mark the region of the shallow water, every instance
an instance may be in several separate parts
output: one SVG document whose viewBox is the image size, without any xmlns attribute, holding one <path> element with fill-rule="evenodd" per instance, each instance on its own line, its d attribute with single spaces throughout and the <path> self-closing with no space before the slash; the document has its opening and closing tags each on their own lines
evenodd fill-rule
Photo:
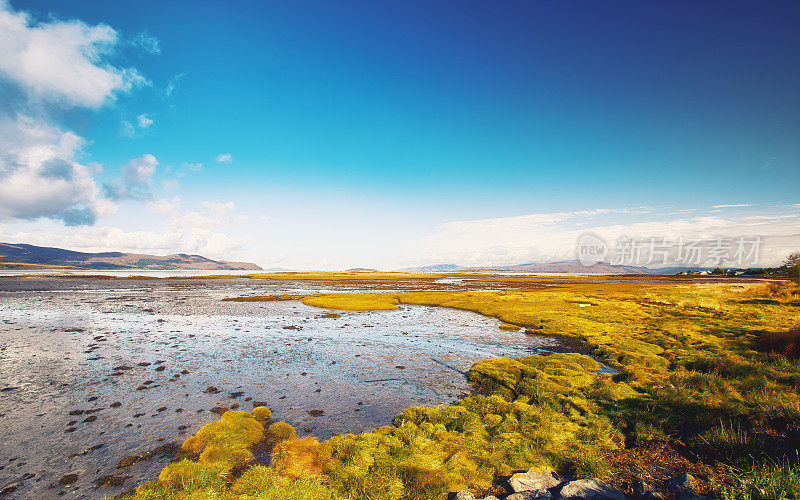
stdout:
<svg viewBox="0 0 800 500">
<path fill-rule="evenodd" d="M 23 482 L 8 498 L 52 497 L 97 498 L 120 493 L 156 476 L 171 456 L 157 454 L 123 469 L 115 467 L 122 458 L 143 454 L 167 443 L 179 444 L 203 425 L 219 417 L 209 409 L 237 405 L 248 411 L 256 404 L 265 404 L 273 410 L 273 419 L 291 422 L 302 436 L 310 433 L 324 440 L 334 433 L 361 432 L 389 424 L 394 416 L 413 405 L 447 405 L 472 389 L 463 374 L 478 360 L 502 356 L 524 356 L 541 349 L 558 349 L 557 340 L 498 330 L 499 321 L 470 312 L 408 305 L 394 311 L 344 313 L 308 307 L 299 302 L 221 302 L 220 298 L 250 294 L 303 293 L 326 291 L 323 284 L 245 280 L 6 279 L 0 280 L 0 443 L 0 488 L 17 481 Z M 112 475 L 124 484 L 96 486 L 97 479 Z M 67 474 L 77 474 L 76 481 L 65 486 L 58 481 Z M 312 417 L 310 410 L 321 410 L 325 413 Z"/>
</svg>

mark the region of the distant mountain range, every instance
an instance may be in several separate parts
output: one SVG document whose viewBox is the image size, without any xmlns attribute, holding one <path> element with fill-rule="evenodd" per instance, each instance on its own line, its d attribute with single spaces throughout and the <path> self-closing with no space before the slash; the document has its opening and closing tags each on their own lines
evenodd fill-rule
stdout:
<svg viewBox="0 0 800 500">
<path fill-rule="evenodd" d="M 442 264 L 401 269 L 398 271 L 411 272 L 442 272 L 465 271 L 499 271 L 522 272 L 558 273 L 618 274 L 675 274 L 689 270 L 694 271 L 704 270 L 704 268 L 686 268 L 682 267 L 654 268 L 614 265 L 605 263 L 598 263 L 586 267 L 576 260 L 565 261 L 545 263 L 531 263 L 515 265 L 479 267 L 468 267 L 451 264 Z"/>
<path fill-rule="evenodd" d="M 177 254 L 162 256 L 117 252 L 87 253 L 49 247 L 43 247 L 25 244 L 0 243 L 0 269 L 38 269 L 53 268 L 74 269 L 113 270 L 137 269 L 160 270 L 261 270 L 256 264 L 244 262 L 216 261 L 199 255 Z"/>
</svg>

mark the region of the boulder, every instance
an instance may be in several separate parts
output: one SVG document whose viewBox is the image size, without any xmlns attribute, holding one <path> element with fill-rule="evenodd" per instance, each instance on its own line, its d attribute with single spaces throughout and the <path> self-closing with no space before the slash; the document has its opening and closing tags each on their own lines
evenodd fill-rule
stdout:
<svg viewBox="0 0 800 500">
<path fill-rule="evenodd" d="M 504 499 L 506 500 L 548 500 L 552 499 L 552 494 L 547 490 L 530 490 L 528 491 L 523 491 L 511 494 Z"/>
<path fill-rule="evenodd" d="M 649 484 L 641 480 L 637 479 L 632 482 L 632 490 L 636 498 L 641 498 L 646 496 L 653 491 Z"/>
<path fill-rule="evenodd" d="M 527 472 L 514 474 L 508 481 L 509 485 L 514 492 L 547 490 L 558 485 L 562 482 L 558 474 L 552 469 L 545 467 L 536 467 L 528 470 Z"/>
<path fill-rule="evenodd" d="M 476 497 L 470 492 L 466 490 L 462 490 L 457 492 L 454 498 L 454 500 L 476 500 Z"/>
<path fill-rule="evenodd" d="M 607 483 L 599 479 L 584 479 L 569 482 L 561 489 L 560 496 L 566 500 L 625 500 L 625 495 L 619 490 Z"/>
<path fill-rule="evenodd" d="M 680 492 L 681 491 L 694 491 L 695 485 L 695 481 L 692 475 L 688 473 L 684 473 L 680 475 L 672 478 L 665 483 L 668 488 L 672 491 Z"/>
</svg>

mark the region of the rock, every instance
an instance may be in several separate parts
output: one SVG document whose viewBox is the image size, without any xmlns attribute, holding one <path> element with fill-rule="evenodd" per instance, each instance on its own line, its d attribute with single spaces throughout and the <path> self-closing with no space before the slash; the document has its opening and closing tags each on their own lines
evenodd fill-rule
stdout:
<svg viewBox="0 0 800 500">
<path fill-rule="evenodd" d="M 552 494 L 548 490 L 544 489 L 545 490 L 539 490 L 523 491 L 512 494 L 507 496 L 505 500 L 548 500 L 552 498 Z"/>
<path fill-rule="evenodd" d="M 476 500 L 476 497 L 470 492 L 466 490 L 462 490 L 457 492 L 454 498 L 454 500 Z"/>
<path fill-rule="evenodd" d="M 5 495 L 12 493 L 17 490 L 17 489 L 23 485 L 23 483 L 19 481 L 17 481 L 8 484 L 1 489 L 0 490 L 0 496 Z"/>
<path fill-rule="evenodd" d="M 499 500 L 496 496 L 492 495 L 490 495 L 481 500 Z"/>
<path fill-rule="evenodd" d="M 120 476 L 106 475 L 96 479 L 95 483 L 98 487 L 105 486 L 119 486 L 121 485 L 132 476 Z"/>
<path fill-rule="evenodd" d="M 59 479 L 59 483 L 63 485 L 68 485 L 73 483 L 78 479 L 78 475 L 74 473 L 70 473 L 72 474 L 67 474 L 63 476 Z"/>
<path fill-rule="evenodd" d="M 315 417 L 320 416 L 325 414 L 324 410 L 316 409 L 312 409 L 307 412 L 310 416 Z"/>
<path fill-rule="evenodd" d="M 683 490 L 677 496 L 678 500 L 708 500 L 708 497 L 699 495 L 693 491 L 689 490 Z"/>
<path fill-rule="evenodd" d="M 641 480 L 637 479 L 632 482 L 632 488 L 634 495 L 638 498 L 646 496 L 648 493 L 652 492 L 652 488 L 645 482 Z"/>
<path fill-rule="evenodd" d="M 692 475 L 686 472 L 669 480 L 665 482 L 666 486 L 673 492 L 688 491 L 694 491 L 695 485 L 695 481 Z"/>
<path fill-rule="evenodd" d="M 585 479 L 568 482 L 561 490 L 560 493 L 561 498 L 568 500 L 625 500 L 625 495 L 619 490 L 607 483 L 599 479 Z"/>
<path fill-rule="evenodd" d="M 508 481 L 509 485 L 514 492 L 545 490 L 556 486 L 561 483 L 561 479 L 555 471 L 546 467 L 538 467 L 529 469 L 526 473 L 514 474 Z"/>
</svg>

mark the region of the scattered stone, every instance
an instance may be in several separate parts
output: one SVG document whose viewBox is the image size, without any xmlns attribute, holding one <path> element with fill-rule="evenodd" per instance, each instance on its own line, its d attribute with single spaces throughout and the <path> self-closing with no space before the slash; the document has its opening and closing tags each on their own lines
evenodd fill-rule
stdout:
<svg viewBox="0 0 800 500">
<path fill-rule="evenodd" d="M 512 475 L 508 482 L 513 492 L 547 490 L 560 484 L 562 481 L 559 475 L 552 469 L 545 467 L 530 468 L 527 472 Z"/>
<path fill-rule="evenodd" d="M 243 391 L 238 391 L 240 392 L 233 392 L 229 394 L 229 397 L 233 399 L 241 397 L 244 393 Z"/>
<path fill-rule="evenodd" d="M 74 410 L 69 412 L 69 415 L 75 416 L 78 415 L 82 415 L 84 412 L 84 410 Z"/>
<path fill-rule="evenodd" d="M 157 412 L 162 412 L 167 410 L 167 407 L 166 406 L 162 406 L 157 409 Z"/>
<path fill-rule="evenodd" d="M 326 413 L 322 410 L 318 409 L 313 409 L 307 412 L 310 416 L 315 417 L 320 416 L 325 414 Z"/>
<path fill-rule="evenodd" d="M 220 392 L 220 391 L 217 387 L 213 386 L 209 386 L 204 392 L 205 393 L 216 394 Z"/>
<path fill-rule="evenodd" d="M 125 481 L 132 476 L 120 476 L 106 475 L 97 479 L 95 482 L 98 487 L 107 486 L 119 486 L 125 483 Z"/>
<path fill-rule="evenodd" d="M 394 367 L 397 369 L 405 369 L 406 367 L 402 365 L 398 365 Z"/>
<path fill-rule="evenodd" d="M 160 372 L 165 370 L 165 366 L 161 365 L 163 366 L 157 366 L 159 367 L 155 368 L 155 371 Z"/>
<path fill-rule="evenodd" d="M 115 408 L 117 408 L 121 406 L 123 404 L 120 402 L 115 402 L 111 404 L 110 407 Z"/>
<path fill-rule="evenodd" d="M 560 497 L 566 500 L 626 500 L 623 493 L 609 484 L 599 479 L 585 479 L 568 482 L 561 490 Z"/>
<path fill-rule="evenodd" d="M 227 411 L 228 411 L 228 408 L 222 407 L 214 407 L 210 409 L 210 411 L 221 416 L 222 415 Z"/>
<path fill-rule="evenodd" d="M 98 416 L 92 415 L 83 420 L 82 422 L 86 423 L 90 423 L 95 421 L 98 418 L 96 417 Z"/>
<path fill-rule="evenodd" d="M 652 491 L 652 489 L 649 484 L 641 480 L 637 479 L 632 482 L 632 488 L 633 492 L 636 497 L 643 497 Z"/>
<path fill-rule="evenodd" d="M 476 500 L 476 497 L 470 492 L 466 490 L 462 490 L 457 492 L 454 498 L 454 500 Z"/>
<path fill-rule="evenodd" d="M 547 490 L 532 490 L 530 491 L 523 491 L 512 494 L 507 496 L 505 500 L 547 500 L 552 498 L 552 494 Z"/>
<path fill-rule="evenodd" d="M 23 485 L 23 483 L 19 481 L 17 481 L 8 484 L 1 489 L 0 490 L 0 496 L 6 495 L 12 493 L 17 490 L 17 489 Z"/>
<path fill-rule="evenodd" d="M 63 476 L 59 479 L 59 483 L 63 485 L 68 485 L 73 483 L 78 479 L 78 475 L 74 473 L 70 473 L 72 474 L 67 474 Z"/>
<path fill-rule="evenodd" d="M 141 362 L 136 365 L 143 367 L 149 366 L 152 364 L 148 362 Z"/>
</svg>

